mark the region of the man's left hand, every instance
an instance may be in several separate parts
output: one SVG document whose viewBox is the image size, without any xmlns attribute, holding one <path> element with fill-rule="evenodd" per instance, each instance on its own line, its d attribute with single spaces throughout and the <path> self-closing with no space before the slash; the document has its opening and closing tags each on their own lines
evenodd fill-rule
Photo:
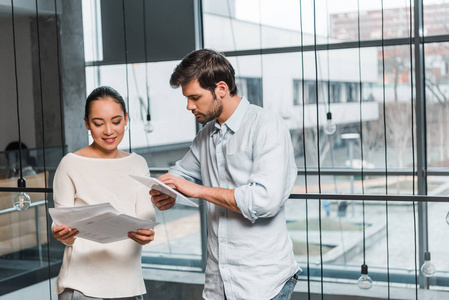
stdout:
<svg viewBox="0 0 449 300">
<path fill-rule="evenodd" d="M 174 188 L 179 192 L 183 194 L 188 197 L 196 198 L 200 198 L 200 192 L 203 187 L 203 186 L 197 184 L 189 181 L 181 177 L 178 177 L 168 173 L 166 173 L 158 178 L 160 181 Z"/>
</svg>

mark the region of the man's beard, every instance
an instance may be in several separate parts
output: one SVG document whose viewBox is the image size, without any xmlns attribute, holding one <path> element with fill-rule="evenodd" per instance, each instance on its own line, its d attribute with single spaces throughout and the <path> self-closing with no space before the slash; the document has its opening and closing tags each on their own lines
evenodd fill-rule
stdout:
<svg viewBox="0 0 449 300">
<path fill-rule="evenodd" d="M 216 119 L 222 113 L 223 109 L 222 100 L 217 98 L 214 92 L 213 94 L 212 92 L 214 100 L 209 107 L 209 109 L 205 114 L 201 113 L 197 113 L 203 117 L 200 119 L 197 121 L 204 125 L 210 121 Z"/>
</svg>

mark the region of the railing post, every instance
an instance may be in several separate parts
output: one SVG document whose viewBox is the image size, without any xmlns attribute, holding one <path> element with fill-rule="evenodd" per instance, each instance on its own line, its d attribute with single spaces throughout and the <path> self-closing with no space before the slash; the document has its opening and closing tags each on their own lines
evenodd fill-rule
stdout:
<svg viewBox="0 0 449 300">
<path fill-rule="evenodd" d="M 40 220 L 39 205 L 38 205 L 36 206 L 35 207 L 35 211 L 36 225 L 36 229 L 37 243 L 38 247 L 39 259 L 41 266 L 43 265 L 42 246 L 40 233 L 41 231 Z"/>
</svg>

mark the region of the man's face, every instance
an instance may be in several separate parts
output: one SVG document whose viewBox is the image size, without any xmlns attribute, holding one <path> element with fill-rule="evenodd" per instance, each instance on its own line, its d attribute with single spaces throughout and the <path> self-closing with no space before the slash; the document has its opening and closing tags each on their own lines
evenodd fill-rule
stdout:
<svg viewBox="0 0 449 300">
<path fill-rule="evenodd" d="M 187 98 L 187 109 L 190 110 L 201 124 L 205 124 L 210 121 L 219 117 L 222 112 L 223 108 L 222 104 L 222 100 L 217 98 L 215 93 L 214 93 L 201 87 L 197 80 L 193 80 L 188 83 L 182 86 L 182 91 L 183 95 Z"/>
</svg>

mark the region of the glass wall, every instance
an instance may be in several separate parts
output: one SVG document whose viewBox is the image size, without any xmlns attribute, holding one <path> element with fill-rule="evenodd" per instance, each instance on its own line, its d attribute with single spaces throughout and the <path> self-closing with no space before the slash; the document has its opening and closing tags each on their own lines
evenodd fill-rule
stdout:
<svg viewBox="0 0 449 300">
<path fill-rule="evenodd" d="M 287 206 L 289 228 L 298 260 L 304 268 L 304 281 L 309 276 L 326 282 L 343 279 L 356 281 L 360 275 L 360 265 L 366 263 L 374 280 L 389 292 L 392 285 L 413 284 L 424 286 L 419 270 L 425 250 L 436 254 L 444 250 L 445 213 L 441 212 L 438 221 L 427 222 L 444 204 L 411 202 L 407 197 L 418 194 L 444 195 L 445 178 L 436 176 L 428 177 L 418 176 L 417 167 L 424 163 L 424 168 L 440 167 L 439 172 L 443 172 L 446 128 L 444 103 L 446 67 L 444 56 L 444 43 L 425 43 L 423 52 L 425 71 L 416 69 L 417 59 L 414 22 L 419 21 L 420 10 L 410 1 L 371 2 L 355 1 L 284 1 L 282 5 L 274 1 L 223 1 L 203 1 L 204 46 L 224 51 L 233 64 L 239 77 L 260 76 L 263 107 L 274 111 L 281 115 L 289 126 L 295 151 L 299 176 Z M 433 21 L 443 19 L 447 3 L 424 2 L 423 34 L 429 37 L 430 27 L 442 29 L 444 22 Z M 433 289 L 447 288 L 446 281 L 433 278 L 427 283 Z M 447 277 L 447 267 L 443 264 L 437 267 L 438 279 Z M 362 201 L 364 195 L 379 195 L 383 201 Z M 306 200 L 306 193 L 330 194 L 328 196 Z M 327 134 L 329 120 L 336 126 L 335 133 Z M 429 243 L 420 235 L 429 231 Z M 441 35 L 447 32 L 435 29 L 432 34 Z M 425 73 L 425 82 L 416 82 L 423 77 L 418 71 Z M 448 36 L 438 36 L 438 40 L 448 40 Z M 424 87 L 424 99 L 419 95 Z M 428 136 L 423 140 L 418 140 L 423 134 Z M 432 260 L 434 264 L 441 264 L 439 260 Z"/>
<path fill-rule="evenodd" d="M 48 279 L 57 276 L 62 258 L 63 246 L 55 241 L 50 232 L 51 220 L 48 215 L 48 208 L 53 206 L 52 183 L 56 167 L 66 151 L 64 143 L 63 122 L 60 84 L 58 75 L 57 12 L 54 1 L 20 2 L 12 7 L 9 3 L 0 5 L 0 90 L 0 274 L 0 296 Z M 49 288 L 45 296 L 50 298 L 51 292 Z M 26 184 L 26 190 L 19 188 Z"/>
<path fill-rule="evenodd" d="M 0 294 L 56 276 L 64 248 L 51 237 L 47 209 L 52 206 L 52 183 L 55 169 L 64 155 L 91 143 L 84 126 L 83 115 L 85 96 L 99 85 L 111 85 L 125 98 L 130 116 L 129 128 L 120 147 L 125 151 L 138 153 L 146 159 L 152 176 L 158 177 L 185 154 L 200 127 L 186 107 L 186 101 L 179 89 L 172 89 L 168 82 L 173 69 L 184 55 L 196 47 L 212 48 L 224 52 L 235 68 L 239 95 L 282 116 L 290 130 L 298 168 L 298 178 L 287 205 L 287 223 L 297 260 L 304 269 L 301 280 L 321 281 L 325 292 L 330 282 L 355 282 L 360 275 L 360 265 L 366 263 L 375 282 L 389 296 L 390 286 L 420 287 L 441 290 L 449 288 L 445 241 L 449 203 L 433 201 L 447 195 L 448 133 L 448 34 L 445 21 L 449 4 L 444 1 L 426 0 L 417 8 L 412 1 L 371 2 L 351 0 L 341 1 L 208 0 L 189 2 L 161 2 L 125 1 L 125 12 L 120 1 L 42 1 L 16 5 L 16 15 L 10 6 L 0 6 L 0 39 L 6 47 L 0 47 L 0 122 L 2 129 L 0 139 Z M 142 260 L 145 267 L 196 271 L 204 271 L 206 234 L 204 206 L 197 208 L 177 206 L 166 212 L 157 212 L 156 240 L 144 248 Z M 13 197 L 23 190 L 16 185 L 19 177 L 26 178 L 31 207 L 22 212 L 13 208 Z M 427 280 L 418 272 L 426 251 L 430 251 L 438 275 Z M 412 201 L 417 194 L 428 196 L 433 202 Z M 138 10 L 145 3 L 148 10 Z M 19 280 L 31 276 L 33 281 Z"/>
<path fill-rule="evenodd" d="M 90 93 L 96 87 L 106 85 L 115 88 L 125 99 L 129 115 L 129 125 L 124 138 L 119 147 L 124 151 L 138 153 L 147 160 L 151 175 L 156 178 L 166 172 L 168 168 L 184 156 L 197 132 L 197 125 L 194 117 L 186 108 L 187 103 L 180 89 L 172 89 L 169 84 L 170 75 L 180 60 L 172 60 L 168 52 L 157 61 L 151 52 L 154 47 L 154 41 L 150 39 L 146 48 L 146 44 L 133 45 L 131 40 L 137 36 L 142 41 L 157 29 L 145 27 L 145 23 L 132 20 L 141 16 L 129 15 L 129 11 L 136 5 L 140 7 L 144 2 L 125 2 L 125 14 L 121 6 L 115 6 L 117 15 L 126 26 L 138 26 L 131 30 L 127 30 L 121 35 L 114 35 L 114 39 L 124 43 L 122 51 L 114 54 L 122 60 L 118 63 L 109 63 L 100 49 L 104 47 L 106 30 L 100 29 L 108 22 L 104 13 L 113 8 L 113 4 L 97 1 L 83 1 L 83 18 L 84 30 L 89 33 L 84 36 L 85 44 L 93 47 L 85 47 L 86 63 L 85 73 L 86 79 L 86 94 Z M 156 221 L 161 223 L 155 227 L 155 241 L 143 248 L 142 263 L 147 267 L 203 271 L 205 256 L 202 242 L 205 238 L 201 236 L 201 216 L 203 209 L 200 202 L 200 209 L 178 205 L 167 211 L 156 211 Z M 148 23 L 150 11 L 157 9 L 147 3 L 146 20 Z M 131 51 L 144 53 L 140 58 L 132 57 Z M 124 54 L 129 46 L 129 55 Z M 85 142 L 92 142 L 91 138 Z"/>
</svg>

